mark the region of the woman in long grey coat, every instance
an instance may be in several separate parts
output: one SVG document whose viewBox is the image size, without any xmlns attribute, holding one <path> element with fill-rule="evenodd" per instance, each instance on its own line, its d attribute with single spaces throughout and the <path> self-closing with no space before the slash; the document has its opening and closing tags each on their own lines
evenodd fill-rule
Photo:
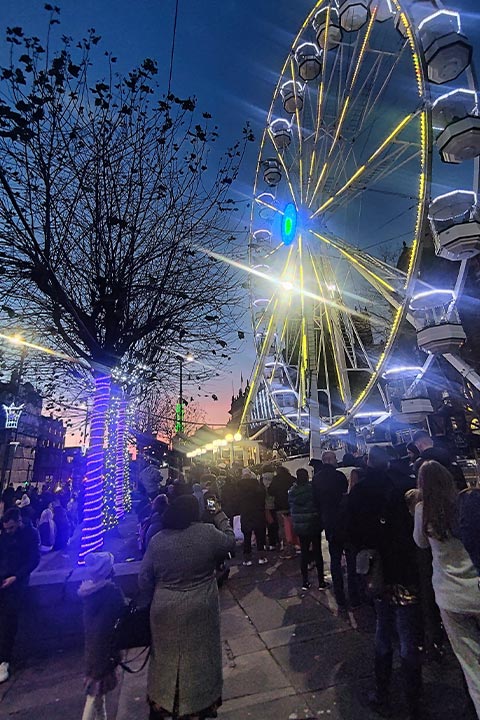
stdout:
<svg viewBox="0 0 480 720">
<path fill-rule="evenodd" d="M 160 720 L 167 717 L 197 719 L 216 717 L 216 708 L 221 704 L 222 682 L 222 658 L 220 634 L 220 616 L 217 586 L 214 573 L 217 561 L 225 558 L 235 545 L 235 536 L 226 516 L 220 509 L 213 516 L 215 525 L 199 523 L 199 504 L 194 496 L 179 496 L 166 510 L 163 517 L 163 530 L 152 538 L 141 565 L 139 576 L 139 585 L 143 596 L 152 603 L 150 615 L 152 642 L 148 679 L 148 694 L 151 720 Z"/>
</svg>

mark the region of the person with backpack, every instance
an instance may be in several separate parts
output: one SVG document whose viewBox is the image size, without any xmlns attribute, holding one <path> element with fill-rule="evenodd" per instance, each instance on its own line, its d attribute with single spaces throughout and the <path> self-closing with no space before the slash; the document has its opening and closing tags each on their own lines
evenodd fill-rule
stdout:
<svg viewBox="0 0 480 720">
<path fill-rule="evenodd" d="M 308 576 L 308 566 L 311 559 L 315 562 L 318 576 L 318 590 L 325 590 L 328 586 L 324 578 L 324 566 L 321 548 L 321 538 L 322 530 L 321 519 L 315 503 L 313 486 L 309 479 L 308 471 L 303 468 L 299 468 L 296 473 L 296 481 L 288 492 L 288 499 L 294 530 L 300 540 L 301 555 L 300 559 L 302 579 L 302 590 L 308 590 L 311 586 Z M 312 547 L 312 555 L 309 554 Z"/>
<path fill-rule="evenodd" d="M 453 650 L 459 661 L 464 674 L 470 697 L 480 718 L 480 592 L 478 582 L 478 572 L 460 537 L 460 519 L 458 490 L 453 476 L 441 463 L 431 460 L 422 464 L 418 478 L 420 500 L 415 509 L 414 540 L 420 548 L 431 548 L 433 560 L 433 574 L 432 579 L 436 602 L 439 607 L 444 627 Z M 470 535 L 470 539 L 478 548 L 478 535 L 480 531 L 477 524 L 476 540 Z"/>
</svg>

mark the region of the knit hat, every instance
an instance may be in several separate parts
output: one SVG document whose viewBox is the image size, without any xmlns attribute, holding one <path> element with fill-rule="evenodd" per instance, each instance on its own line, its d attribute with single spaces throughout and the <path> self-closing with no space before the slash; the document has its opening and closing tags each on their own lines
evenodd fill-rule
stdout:
<svg viewBox="0 0 480 720">
<path fill-rule="evenodd" d="M 113 570 L 114 560 L 114 556 L 109 552 L 92 552 L 86 555 L 85 560 L 86 571 L 89 578 L 93 583 L 98 583 L 107 579 Z"/>
</svg>

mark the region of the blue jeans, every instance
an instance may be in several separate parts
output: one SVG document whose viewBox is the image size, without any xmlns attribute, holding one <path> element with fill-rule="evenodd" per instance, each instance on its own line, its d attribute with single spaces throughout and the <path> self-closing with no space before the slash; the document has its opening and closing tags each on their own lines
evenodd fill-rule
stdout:
<svg viewBox="0 0 480 720">
<path fill-rule="evenodd" d="M 411 666 L 420 667 L 421 621 L 420 608 L 419 604 L 397 605 L 387 599 L 375 599 L 376 621 L 375 646 L 375 653 L 377 657 L 384 658 L 392 655 L 394 642 L 398 638 L 401 659 Z"/>
<path fill-rule="evenodd" d="M 419 706 L 421 694 L 422 680 L 419 645 L 421 639 L 420 604 L 400 605 L 395 604 L 389 599 L 383 598 L 375 601 L 375 606 L 377 618 L 376 623 L 375 646 L 375 671 L 377 690 L 376 695 L 377 701 L 384 702 L 388 697 L 388 689 L 392 672 L 393 643 L 398 636 L 401 661 L 401 673 L 404 692 L 409 712 L 412 718 L 419 717 Z"/>
</svg>

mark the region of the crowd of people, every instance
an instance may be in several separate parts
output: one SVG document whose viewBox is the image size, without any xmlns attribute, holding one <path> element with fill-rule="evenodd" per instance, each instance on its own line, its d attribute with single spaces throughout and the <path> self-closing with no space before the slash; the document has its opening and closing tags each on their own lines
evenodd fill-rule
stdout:
<svg viewBox="0 0 480 720">
<path fill-rule="evenodd" d="M 36 485 L 20 486 L 14 487 L 12 483 L 8 484 L 0 497 L 0 518 L 9 509 L 15 507 L 19 509 L 23 525 L 29 525 L 38 530 L 40 538 L 40 548 L 42 554 L 57 550 L 65 550 L 82 516 L 81 498 L 78 494 L 72 491 L 71 482 L 59 483 L 44 483 L 40 489 Z"/>
<path fill-rule="evenodd" d="M 196 466 L 163 487 L 153 499 L 144 494 L 137 503 L 140 545 L 143 555 L 139 577 L 140 603 L 150 607 L 151 645 L 147 690 L 151 720 L 170 718 L 193 720 L 216 717 L 222 694 L 222 665 L 218 587 L 228 576 L 228 561 L 241 541 L 243 567 L 299 558 L 299 593 L 308 593 L 311 587 L 311 571 L 316 570 L 316 587 L 321 591 L 328 589 L 324 555 L 327 551 L 333 595 L 341 613 L 368 603 L 375 608 L 374 666 L 375 686 L 368 699 L 372 708 L 384 717 L 392 712 L 391 684 L 394 651 L 398 648 L 403 689 L 410 720 L 428 717 L 422 699 L 422 665 L 425 660 L 442 660 L 447 638 L 461 665 L 472 706 L 480 719 L 480 498 L 479 488 L 468 488 L 460 468 L 443 448 L 436 447 L 427 432 L 418 430 L 409 446 L 372 446 L 367 454 L 345 453 L 341 459 L 330 449 L 292 474 L 285 465 L 271 463 L 261 466 L 223 468 Z M 84 603 L 87 672 L 84 720 L 105 719 L 105 695 L 115 686 L 118 657 L 112 656 L 110 635 L 124 601 L 113 581 L 113 558 L 108 552 L 87 555 L 87 578 L 78 591 Z M 38 558 L 34 550 L 35 519 L 24 511 L 28 506 L 20 493 L 4 514 L 0 546 L 0 612 L 10 613 Z M 0 660 L 8 671 L 12 639 L 0 621 Z M 19 573 L 7 567 L 7 549 L 12 557 L 12 546 L 30 558 Z M 51 507 L 37 509 L 38 520 Z M 323 533 L 328 550 L 322 550 Z"/>
<path fill-rule="evenodd" d="M 243 566 L 268 563 L 269 552 L 278 551 L 271 559 L 300 557 L 301 593 L 311 588 L 309 572 L 315 569 L 318 590 L 328 589 L 321 535 L 326 539 L 333 594 L 340 612 L 368 603 L 374 604 L 376 618 L 374 675 L 375 687 L 368 699 L 373 709 L 385 716 L 392 711 L 390 694 L 394 650 L 398 644 L 403 691 L 411 720 L 426 717 L 422 701 L 422 662 L 432 659 L 441 660 L 447 637 L 460 663 L 476 713 L 480 718 L 480 594 L 475 555 L 480 559 L 480 509 L 466 512 L 480 493 L 479 489 L 468 490 L 462 471 L 444 448 L 435 446 L 427 432 L 418 431 L 409 445 L 371 447 L 368 454 L 345 453 L 339 463 L 335 452 L 327 449 L 320 460 L 310 460 L 310 468 L 300 467 L 293 476 L 284 465 L 219 470 L 210 467 L 199 477 L 185 477 L 168 485 L 154 501 L 151 516 L 143 510 L 145 565 L 151 588 L 156 577 L 163 591 L 177 582 L 161 557 L 167 548 L 163 520 L 179 499 L 187 497 L 199 518 L 209 523 L 209 502 L 219 503 L 230 522 L 230 534 L 237 516 L 243 537 Z M 153 698 L 154 719 L 173 709 L 182 717 L 190 716 L 191 705 L 180 705 L 184 677 L 174 673 L 169 680 L 170 697 L 160 693 L 161 702 Z M 181 553 L 176 558 L 176 572 L 185 573 L 182 580 L 188 585 L 195 576 L 195 560 L 183 562 Z M 162 571 L 157 571 L 149 547 L 154 541 Z M 218 685 L 209 700 L 218 705 Z M 178 608 L 178 599 L 169 599 Z M 156 670 L 150 671 L 154 683 Z"/>
</svg>

